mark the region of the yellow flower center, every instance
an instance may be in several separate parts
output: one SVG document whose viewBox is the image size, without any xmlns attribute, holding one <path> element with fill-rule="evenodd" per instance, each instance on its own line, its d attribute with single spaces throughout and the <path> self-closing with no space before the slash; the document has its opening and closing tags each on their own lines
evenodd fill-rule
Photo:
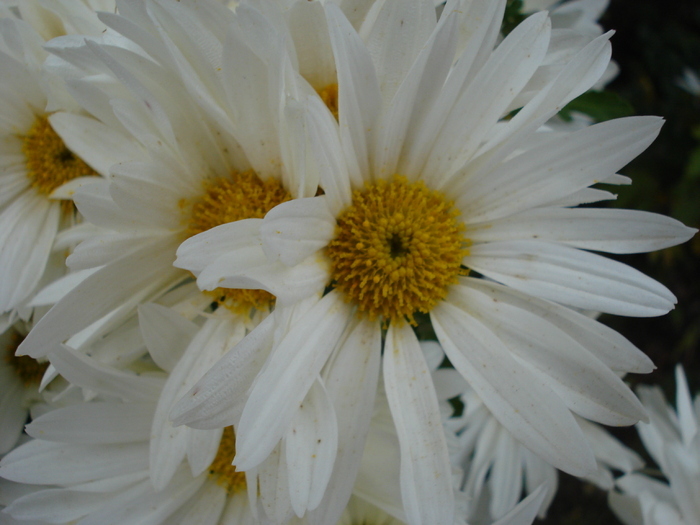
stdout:
<svg viewBox="0 0 700 525">
<path fill-rule="evenodd" d="M 70 180 L 83 176 L 97 176 L 96 172 L 89 167 L 85 162 L 71 152 L 51 126 L 46 116 L 38 116 L 27 134 L 23 136 L 22 150 L 26 158 L 26 171 L 32 186 L 41 194 L 48 196 L 56 189 Z"/>
<path fill-rule="evenodd" d="M 336 236 L 328 245 L 327 251 L 332 263 L 332 277 L 338 289 L 346 294 L 348 300 L 357 304 L 359 312 L 374 320 L 381 317 L 384 321 L 399 322 L 406 320 L 415 326 L 414 312 L 428 313 L 446 294 L 448 286 L 455 283 L 458 275 L 466 274 L 460 263 L 467 252 L 468 240 L 463 236 L 464 226 L 457 218 L 458 213 L 441 193 L 428 189 L 423 182 L 409 183 L 404 177 L 395 176 L 392 180 L 369 184 L 353 193 L 353 204 L 338 217 Z"/>
<path fill-rule="evenodd" d="M 249 218 L 263 218 L 267 212 L 275 206 L 291 198 L 289 194 L 278 181 L 271 179 L 263 182 L 252 170 L 240 173 L 235 172 L 228 178 L 218 178 L 205 182 L 204 193 L 191 207 L 186 233 L 188 238 L 220 225 Z M 218 288 L 208 293 L 220 304 L 237 313 L 247 314 L 253 307 L 258 310 L 269 309 L 274 303 L 274 296 L 263 290 L 250 290 Z"/>
<path fill-rule="evenodd" d="M 20 379 L 26 388 L 34 384 L 39 384 L 48 366 L 48 362 L 40 363 L 34 359 L 28 356 L 16 356 L 15 353 L 17 348 L 24 338 L 17 333 L 14 333 L 10 344 L 6 348 L 5 360 Z"/>
<path fill-rule="evenodd" d="M 229 494 L 240 492 L 246 489 L 246 481 L 244 472 L 237 472 L 232 463 L 235 453 L 235 434 L 232 427 L 226 427 L 223 432 L 222 436 L 216 456 L 209 468 L 209 475 L 216 480 L 217 484 L 224 487 Z"/>
<path fill-rule="evenodd" d="M 338 84 L 334 83 L 327 86 L 317 91 L 322 100 L 334 116 L 337 121 L 338 119 Z"/>
</svg>

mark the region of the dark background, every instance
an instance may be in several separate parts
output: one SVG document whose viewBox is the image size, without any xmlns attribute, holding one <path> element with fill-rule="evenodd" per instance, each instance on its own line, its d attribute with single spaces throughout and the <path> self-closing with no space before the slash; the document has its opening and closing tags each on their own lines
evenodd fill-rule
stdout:
<svg viewBox="0 0 700 525">
<path fill-rule="evenodd" d="M 700 95 L 692 95 L 677 86 L 684 68 L 691 68 L 700 75 L 700 3 L 696 0 L 673 0 L 666 2 L 651 0 L 612 0 L 600 24 L 606 29 L 617 31 L 612 39 L 613 57 L 620 67 L 620 75 L 606 88 L 627 100 L 637 115 L 660 115 L 667 120 L 659 137 L 651 147 L 620 172 L 634 179 L 632 186 L 614 188 L 619 198 L 612 206 L 647 210 L 669 215 L 695 228 L 700 227 Z M 624 335 L 652 358 L 658 368 L 652 374 L 630 376 L 626 379 L 633 385 L 648 383 L 661 385 L 670 401 L 675 403 L 674 369 L 677 362 L 684 366 L 692 393 L 700 393 L 700 234 L 686 244 L 659 252 L 617 258 L 665 284 L 679 299 L 674 311 L 660 318 L 640 319 L 605 316 L 600 319 Z M 561 473 L 559 490 L 546 519 L 535 523 L 563 525 L 620 524 L 609 509 L 605 492 Z M 643 449 L 634 428 L 610 430 L 620 439 L 643 456 L 651 468 L 655 466 Z"/>
</svg>

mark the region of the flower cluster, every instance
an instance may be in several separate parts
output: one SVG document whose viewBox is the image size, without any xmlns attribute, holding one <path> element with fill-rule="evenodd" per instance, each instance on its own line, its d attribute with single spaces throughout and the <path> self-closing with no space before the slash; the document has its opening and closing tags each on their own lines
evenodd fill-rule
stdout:
<svg viewBox="0 0 700 525">
<path fill-rule="evenodd" d="M 556 490 L 556 468 L 612 490 L 614 471 L 633 472 L 643 462 L 600 428 L 648 421 L 648 411 L 622 379 L 626 373 L 648 373 L 654 366 L 646 355 L 586 311 L 641 317 L 664 315 L 676 302 L 669 289 L 628 266 L 594 252 L 640 254 L 687 241 L 696 232 L 671 218 L 646 212 L 586 206 L 615 198 L 603 185 L 628 184 L 629 178 L 616 173 L 654 141 L 663 122 L 655 116 L 566 125 L 556 118 L 562 107 L 612 76 L 610 37 L 595 22 L 605 2 L 530 2 L 511 29 L 503 25 L 507 1 L 331 0 L 24 0 L 0 6 L 0 320 L 4 347 L 0 413 L 0 504 L 11 523 L 148 524 L 450 525 L 463 523 L 528 524 L 545 512 Z M 428 327 L 437 340 L 419 340 L 420 327 Z"/>
</svg>

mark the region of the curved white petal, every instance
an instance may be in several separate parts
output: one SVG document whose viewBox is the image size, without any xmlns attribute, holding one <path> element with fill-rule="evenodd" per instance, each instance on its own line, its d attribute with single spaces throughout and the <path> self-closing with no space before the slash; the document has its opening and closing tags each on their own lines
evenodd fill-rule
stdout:
<svg viewBox="0 0 700 525">
<path fill-rule="evenodd" d="M 560 245 L 538 241 L 501 241 L 473 246 L 468 256 L 464 258 L 464 264 L 490 278 L 529 294 L 576 307 L 621 315 L 645 317 L 663 315 L 672 309 L 676 301 L 672 293 L 664 286 L 627 265 L 584 251 Z"/>
<path fill-rule="evenodd" d="M 268 316 L 264 321 L 225 354 L 192 388 L 189 392 L 175 403 L 170 413 L 170 417 L 175 425 L 186 424 L 194 428 L 206 429 L 217 428 L 236 423 L 245 401 L 246 393 L 270 352 L 274 325 L 274 316 Z"/>
<path fill-rule="evenodd" d="M 685 226 L 677 220 L 663 215 L 635 210 L 600 208 L 561 208 L 546 207 L 527 210 L 521 213 L 490 222 L 474 225 L 467 234 L 472 242 L 485 242 L 532 239 L 558 242 L 584 249 L 618 254 L 647 252 L 661 249 L 685 242 L 695 234 L 696 230 Z"/>
<path fill-rule="evenodd" d="M 328 2 L 325 6 L 329 30 L 338 76 L 338 88 L 339 120 L 341 142 L 345 153 L 349 177 L 354 188 L 359 188 L 369 175 L 370 131 L 381 107 L 381 94 L 376 72 L 368 51 L 358 34 L 345 17 L 338 6 Z"/>
<path fill-rule="evenodd" d="M 646 413 L 639 400 L 614 372 L 564 332 L 537 313 L 505 301 L 499 301 L 496 296 L 463 286 L 453 286 L 446 300 L 468 313 L 492 331 L 513 355 L 521 359 L 537 377 L 540 373 L 549 387 L 553 389 L 571 410 L 585 417 L 605 424 L 619 426 L 633 424 L 646 417 Z"/>
<path fill-rule="evenodd" d="M 581 475 L 596 471 L 595 459 L 571 413 L 555 393 L 512 356 L 510 352 L 490 329 L 467 313 L 446 302 L 441 302 L 431 313 L 431 318 L 440 342 L 453 365 L 462 374 L 492 413 L 494 417 L 526 446 L 551 464 L 574 475 Z"/>
<path fill-rule="evenodd" d="M 411 327 L 406 324 L 397 327 L 394 322 L 388 329 L 383 359 L 385 387 L 393 418 L 396 425 L 401 451 L 401 470 L 400 479 L 402 499 L 408 522 L 412 525 L 447 524 L 453 522 L 455 509 L 451 469 L 446 441 L 436 395 L 429 370 L 417 339 Z"/>
<path fill-rule="evenodd" d="M 240 420 L 237 432 L 237 449 L 234 463 L 239 470 L 245 471 L 261 463 L 272 451 L 286 431 L 292 418 L 338 341 L 350 317 L 350 308 L 338 293 L 331 292 L 306 313 L 277 345 L 262 372 L 256 379 Z"/>
<path fill-rule="evenodd" d="M 333 470 L 338 446 L 338 427 L 333 405 L 321 381 L 316 379 L 296 413 L 287 430 L 284 439 L 289 482 L 291 505 L 298 517 L 303 517 L 307 510 L 313 510 L 320 504 Z"/>
<path fill-rule="evenodd" d="M 325 196 L 297 199 L 280 204 L 268 212 L 260 229 L 263 250 L 269 261 L 279 261 L 288 266 L 294 266 L 325 246 L 334 237 L 336 224 L 335 219 L 328 208 Z"/>
</svg>

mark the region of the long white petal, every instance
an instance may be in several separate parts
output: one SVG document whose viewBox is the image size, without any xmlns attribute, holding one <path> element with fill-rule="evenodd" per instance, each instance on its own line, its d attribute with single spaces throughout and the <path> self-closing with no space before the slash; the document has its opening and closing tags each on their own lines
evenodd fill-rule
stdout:
<svg viewBox="0 0 700 525">
<path fill-rule="evenodd" d="M 627 265 L 591 253 L 561 245 L 534 240 L 530 241 L 504 241 L 475 245 L 470 250 L 470 255 L 464 258 L 464 264 L 490 278 L 532 295 L 580 308 L 622 315 L 645 317 L 663 315 L 672 309 L 676 301 L 672 293 L 664 286 Z"/>
<path fill-rule="evenodd" d="M 237 451 L 234 463 L 238 469 L 244 471 L 261 463 L 274 448 L 286 430 L 292 418 L 340 337 L 350 316 L 350 308 L 339 294 L 331 292 L 315 305 L 304 317 L 303 321 L 297 323 L 275 349 L 262 373 L 257 377 L 242 415 L 237 431 Z"/>
<path fill-rule="evenodd" d="M 325 497 L 318 508 L 308 513 L 307 518 L 311 525 L 323 525 L 327 523 L 336 523 L 346 506 L 352 492 L 357 472 L 360 466 L 367 434 L 374 408 L 374 403 L 380 366 L 381 342 L 381 333 L 379 323 L 361 319 L 352 330 L 336 351 L 324 369 L 326 389 L 333 402 L 338 423 L 338 449 L 335 464 Z"/>
<path fill-rule="evenodd" d="M 170 413 L 170 417 L 176 425 L 188 424 L 190 427 L 203 429 L 216 428 L 237 422 L 235 415 L 241 413 L 246 393 L 266 359 L 271 349 L 274 324 L 274 316 L 269 316 L 220 359 L 195 385 L 187 394 L 174 405 Z"/>
<path fill-rule="evenodd" d="M 505 240 L 534 239 L 559 242 L 583 249 L 613 253 L 637 253 L 658 250 L 685 242 L 695 234 L 696 230 L 685 226 L 677 220 L 658 214 L 635 210 L 582 208 L 546 208 L 533 209 L 495 221 L 473 226 L 467 234 L 472 242 L 484 242 Z"/>
<path fill-rule="evenodd" d="M 287 466 L 289 477 L 290 496 L 292 507 L 298 517 L 302 517 L 307 511 L 315 509 L 321 501 L 332 473 L 338 446 L 338 430 L 335 412 L 329 396 L 320 380 L 316 380 L 294 416 L 284 438 Z"/>
<path fill-rule="evenodd" d="M 452 524 L 454 517 L 454 501 L 451 469 L 441 417 L 431 376 L 415 334 L 409 325 L 398 327 L 392 324 L 387 334 L 383 361 L 386 392 L 399 439 L 401 450 L 401 470 L 400 479 L 402 498 L 408 521 L 411 525 Z"/>
<path fill-rule="evenodd" d="M 526 446 L 556 467 L 575 475 L 582 475 L 596 470 L 595 459 L 572 415 L 553 391 L 516 360 L 495 334 L 484 325 L 466 313 L 444 301 L 431 312 L 431 318 L 440 342 L 455 368 L 462 374 L 497 419 L 503 425 Z"/>
<path fill-rule="evenodd" d="M 120 259 L 89 276 L 70 292 L 41 319 L 20 346 L 19 351 L 36 358 L 45 355 L 59 344 L 122 304 L 151 292 L 173 279 L 180 271 L 172 267 L 175 246 L 171 238 L 166 238 L 135 253 Z M 123 285 L 115 287 L 115 282 Z"/>
<path fill-rule="evenodd" d="M 564 332 L 537 313 L 506 302 L 498 301 L 497 297 L 462 286 L 453 286 L 447 300 L 465 311 L 488 327 L 512 353 L 522 359 L 537 375 L 541 374 L 547 383 L 562 399 L 570 409 L 585 417 L 605 424 L 618 426 L 634 424 L 647 416 L 639 400 L 614 372 Z"/>
<path fill-rule="evenodd" d="M 369 138 L 370 130 L 381 106 L 381 96 L 379 83 L 375 69 L 368 51 L 357 33 L 336 5 L 330 2 L 325 6 L 329 30 L 338 76 L 338 93 L 340 136 L 345 153 L 349 176 L 355 189 L 360 187 L 370 172 L 369 156 L 370 150 Z"/>
</svg>

